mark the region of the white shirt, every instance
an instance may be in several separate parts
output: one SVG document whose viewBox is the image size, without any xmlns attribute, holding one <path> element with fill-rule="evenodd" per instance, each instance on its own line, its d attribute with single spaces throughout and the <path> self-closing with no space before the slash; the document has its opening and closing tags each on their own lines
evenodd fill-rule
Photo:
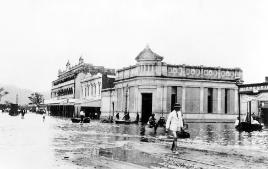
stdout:
<svg viewBox="0 0 268 169">
<path fill-rule="evenodd" d="M 235 126 L 238 126 L 239 122 L 238 118 L 235 122 Z"/>
<path fill-rule="evenodd" d="M 80 116 L 85 116 L 85 115 L 83 111 L 80 111 Z"/>
<path fill-rule="evenodd" d="M 168 116 L 168 118 L 166 124 L 166 129 L 169 129 L 173 131 L 180 131 L 181 127 L 183 127 L 183 124 L 182 115 L 181 111 L 176 112 L 174 109 Z"/>
</svg>

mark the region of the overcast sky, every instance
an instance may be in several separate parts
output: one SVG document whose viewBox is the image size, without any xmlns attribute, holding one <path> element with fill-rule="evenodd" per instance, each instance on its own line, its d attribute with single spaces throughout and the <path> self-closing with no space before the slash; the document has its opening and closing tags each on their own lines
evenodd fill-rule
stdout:
<svg viewBox="0 0 268 169">
<path fill-rule="evenodd" d="M 82 53 L 86 62 L 111 68 L 120 68 L 135 64 L 134 58 L 148 43 L 153 51 L 164 57 L 165 63 L 229 67 L 242 67 L 245 82 L 249 83 L 256 82 L 263 82 L 265 77 L 268 76 L 267 68 L 268 46 L 268 1 L 248 0 L 201 0 L 197 1 L 185 0 L 96 0 L 9 0 L 0 2 L 0 84 L 9 84 L 37 91 L 49 91 L 51 87 L 51 82 L 57 78 L 58 68 L 64 68 L 69 59 L 72 65 L 79 63 L 77 62 Z"/>
</svg>

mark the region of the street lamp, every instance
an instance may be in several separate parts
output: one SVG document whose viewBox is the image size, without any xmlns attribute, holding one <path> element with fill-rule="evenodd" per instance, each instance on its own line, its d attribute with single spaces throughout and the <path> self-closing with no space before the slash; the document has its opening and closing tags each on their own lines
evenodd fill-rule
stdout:
<svg viewBox="0 0 268 169">
<path fill-rule="evenodd" d="M 125 101 L 125 112 L 124 110 L 125 119 L 129 120 L 128 111 L 127 113 L 127 109 L 128 101 L 127 103 L 128 95 L 128 85 L 126 85 L 125 98 L 126 96 Z"/>
<path fill-rule="evenodd" d="M 235 84 L 236 82 L 236 84 L 238 88 L 238 105 L 239 117 L 238 115 L 239 119 L 239 125 L 241 121 L 241 113 L 240 106 L 241 108 L 240 101 L 240 85 L 244 82 L 239 78 L 237 78 Z"/>
</svg>

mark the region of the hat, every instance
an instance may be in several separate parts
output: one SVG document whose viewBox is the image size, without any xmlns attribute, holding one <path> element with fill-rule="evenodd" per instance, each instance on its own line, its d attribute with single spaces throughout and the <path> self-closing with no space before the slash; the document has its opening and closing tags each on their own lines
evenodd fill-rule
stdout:
<svg viewBox="0 0 268 169">
<path fill-rule="evenodd" d="M 176 107 L 181 108 L 181 105 L 179 103 L 175 103 L 174 105 L 174 109 Z"/>
</svg>

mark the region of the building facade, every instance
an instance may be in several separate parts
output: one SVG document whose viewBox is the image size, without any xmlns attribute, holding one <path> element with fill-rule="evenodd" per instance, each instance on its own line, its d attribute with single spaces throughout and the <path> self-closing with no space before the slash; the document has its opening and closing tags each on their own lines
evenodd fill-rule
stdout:
<svg viewBox="0 0 268 169">
<path fill-rule="evenodd" d="M 106 74 L 98 73 L 92 76 L 89 72 L 81 82 L 81 92 L 80 96 L 81 100 L 81 105 L 80 103 L 81 108 L 85 113 L 85 115 L 91 117 L 91 119 L 98 119 L 100 116 L 101 110 L 100 112 L 101 104 L 101 91 L 107 88 L 110 88 L 114 86 L 115 76 L 115 74 L 110 74 L 104 73 Z"/>
<path fill-rule="evenodd" d="M 142 121 L 146 122 L 151 114 L 155 113 L 157 117 L 162 116 L 166 117 L 168 113 L 172 110 L 173 105 L 177 102 L 181 104 L 185 119 L 192 120 L 201 120 L 212 121 L 224 119 L 225 120 L 233 120 L 238 113 L 238 88 L 235 82 L 239 79 L 242 80 L 242 70 L 238 68 L 229 69 L 231 68 L 197 66 L 165 64 L 162 57 L 155 53 L 148 47 L 147 47 L 135 58 L 137 62 L 135 65 L 118 70 L 116 75 L 115 86 L 113 89 L 103 91 L 102 105 L 105 105 L 105 114 L 111 115 L 114 114 L 111 104 L 114 104 L 114 111 L 122 116 L 126 113 L 130 114 L 131 119 L 135 120 L 137 112 Z"/>
<path fill-rule="evenodd" d="M 245 118 L 245 115 L 249 112 L 250 112 L 260 119 L 260 121 L 266 123 L 264 124 L 268 124 L 268 80 L 266 77 L 266 81 L 262 83 L 255 83 L 247 84 L 243 84 L 239 86 L 240 101 L 241 109 L 241 118 L 242 122 Z"/>
<path fill-rule="evenodd" d="M 111 81 L 115 81 L 110 79 L 106 77 L 109 75 L 115 75 L 115 69 L 108 69 L 101 66 L 94 66 L 91 64 L 85 63 L 81 56 L 77 65 L 71 66 L 68 60 L 65 70 L 58 70 L 58 78 L 52 82 L 51 99 L 44 101 L 50 113 L 50 115 L 54 116 L 73 117 L 78 116 L 82 106 L 84 110 L 87 110 L 87 116 L 90 116 L 89 111 L 89 106 L 95 103 L 91 103 L 101 98 L 100 96 L 100 92 L 104 84 L 105 85 Z M 99 110 L 100 108 L 100 104 L 97 105 Z M 102 75 L 99 77 L 100 73 Z"/>
</svg>

